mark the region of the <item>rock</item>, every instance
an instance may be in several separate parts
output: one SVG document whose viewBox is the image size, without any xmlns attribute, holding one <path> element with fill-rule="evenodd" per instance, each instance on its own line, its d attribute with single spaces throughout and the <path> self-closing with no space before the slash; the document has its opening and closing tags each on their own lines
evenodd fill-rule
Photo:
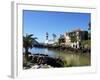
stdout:
<svg viewBox="0 0 100 80">
<path fill-rule="evenodd" d="M 33 65 L 31 69 L 37 69 L 41 66 L 37 65 L 34 65 L 34 67 Z"/>
</svg>

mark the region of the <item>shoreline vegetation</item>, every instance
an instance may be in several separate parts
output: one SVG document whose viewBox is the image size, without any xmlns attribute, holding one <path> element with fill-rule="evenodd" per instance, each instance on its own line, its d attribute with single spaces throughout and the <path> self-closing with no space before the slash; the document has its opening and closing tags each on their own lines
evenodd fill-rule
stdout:
<svg viewBox="0 0 100 80">
<path fill-rule="evenodd" d="M 41 48 L 46 48 L 60 51 L 66 51 L 64 52 L 70 51 L 76 53 L 90 53 L 90 47 L 86 48 L 82 47 L 78 48 L 73 48 L 63 45 L 49 45 L 51 44 L 47 45 L 49 44 L 45 45 L 37 44 L 39 45 L 34 45 L 34 47 Z"/>
</svg>

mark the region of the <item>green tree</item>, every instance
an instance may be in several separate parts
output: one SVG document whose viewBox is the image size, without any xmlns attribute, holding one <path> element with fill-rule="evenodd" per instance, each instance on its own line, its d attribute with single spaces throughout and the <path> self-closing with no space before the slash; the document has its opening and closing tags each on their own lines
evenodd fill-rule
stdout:
<svg viewBox="0 0 100 80">
<path fill-rule="evenodd" d="M 59 45 L 61 45 L 61 43 L 65 43 L 65 39 L 63 35 L 60 34 L 60 38 L 58 40 Z"/>
<path fill-rule="evenodd" d="M 33 36 L 32 38 L 33 34 L 28 35 L 27 33 L 26 36 L 23 36 L 23 47 L 25 50 L 25 55 L 26 61 L 28 61 L 28 57 L 29 51 L 28 52 L 29 48 L 32 49 L 35 43 L 37 43 L 36 39 L 38 38 L 34 37 Z"/>
<path fill-rule="evenodd" d="M 82 46 L 83 44 L 84 48 L 90 48 L 91 46 L 91 40 L 82 40 L 81 43 Z"/>
<path fill-rule="evenodd" d="M 73 32 L 74 33 L 70 33 L 69 35 L 71 39 L 71 42 L 77 42 L 77 37 L 75 33 Z"/>
<path fill-rule="evenodd" d="M 90 41 L 91 37 L 91 22 L 89 22 L 88 25 L 88 38 Z"/>
</svg>

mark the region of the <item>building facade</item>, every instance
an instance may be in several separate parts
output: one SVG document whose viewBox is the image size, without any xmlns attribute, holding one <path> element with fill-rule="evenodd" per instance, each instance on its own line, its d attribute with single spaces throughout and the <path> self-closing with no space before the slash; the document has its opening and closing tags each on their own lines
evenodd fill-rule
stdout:
<svg viewBox="0 0 100 80">
<path fill-rule="evenodd" d="M 71 47 L 76 48 L 80 48 L 81 44 L 82 39 L 83 40 L 87 40 L 88 38 L 88 31 L 85 31 L 78 29 L 76 30 L 75 30 L 71 32 L 64 33 L 65 45 Z"/>
</svg>

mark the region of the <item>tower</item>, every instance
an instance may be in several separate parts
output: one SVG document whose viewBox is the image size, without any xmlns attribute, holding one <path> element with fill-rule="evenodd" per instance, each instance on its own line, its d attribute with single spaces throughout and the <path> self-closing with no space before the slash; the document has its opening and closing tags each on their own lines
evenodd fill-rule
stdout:
<svg viewBox="0 0 100 80">
<path fill-rule="evenodd" d="M 46 38 L 45 43 L 47 46 L 48 42 L 48 32 L 46 32 L 46 37 L 45 35 Z"/>
<path fill-rule="evenodd" d="M 48 40 L 48 32 L 46 32 L 46 40 Z"/>
</svg>

